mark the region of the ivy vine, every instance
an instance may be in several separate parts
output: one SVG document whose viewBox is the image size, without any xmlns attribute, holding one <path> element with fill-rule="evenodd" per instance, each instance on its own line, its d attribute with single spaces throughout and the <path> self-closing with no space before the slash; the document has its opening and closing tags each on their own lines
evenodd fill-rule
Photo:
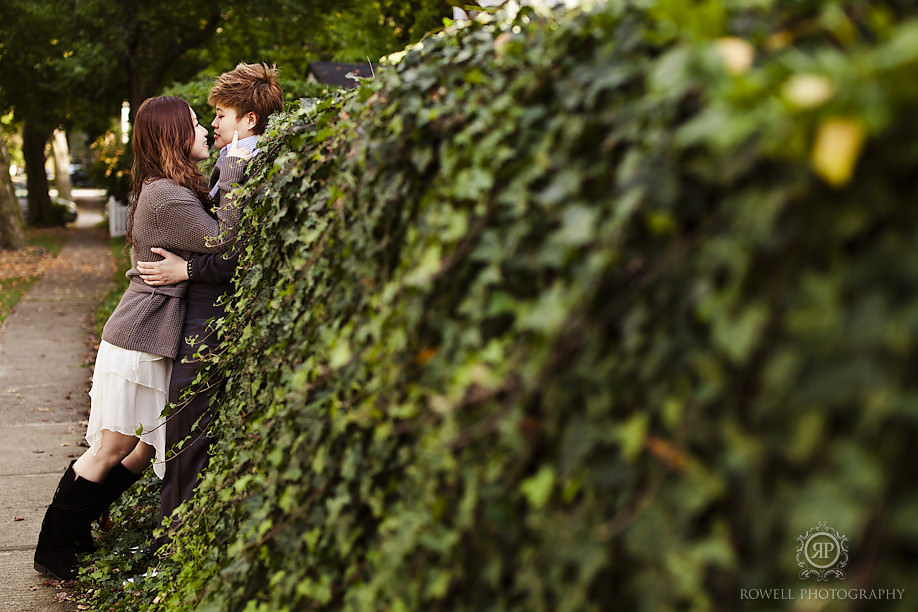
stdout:
<svg viewBox="0 0 918 612">
<path fill-rule="evenodd" d="M 453 25 L 390 58 L 377 77 L 351 92 L 303 102 L 273 122 L 246 189 L 245 252 L 211 367 L 226 373 L 211 463 L 199 493 L 171 527 L 174 540 L 154 559 L 158 576 L 93 595 L 115 609 L 282 610 L 732 610 L 741 588 L 795 584 L 794 537 L 823 519 L 872 552 L 850 555 L 864 586 L 905 586 L 914 571 L 916 494 L 908 473 L 916 455 L 915 363 L 918 334 L 918 213 L 916 206 L 918 11 L 906 2 L 645 1 L 543 15 L 533 11 Z M 98 564 L 83 586 L 105 581 Z"/>
</svg>

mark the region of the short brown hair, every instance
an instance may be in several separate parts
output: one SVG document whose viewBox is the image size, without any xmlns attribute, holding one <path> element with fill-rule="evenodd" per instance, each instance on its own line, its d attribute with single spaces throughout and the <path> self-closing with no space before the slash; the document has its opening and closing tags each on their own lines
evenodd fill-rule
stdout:
<svg viewBox="0 0 918 612">
<path fill-rule="evenodd" d="M 263 133 L 270 115 L 283 109 L 283 98 L 282 91 L 277 79 L 278 73 L 275 65 L 239 63 L 233 70 L 222 74 L 218 77 L 208 97 L 208 103 L 212 106 L 221 106 L 231 108 L 239 115 L 244 115 L 253 111 L 258 119 L 254 132 L 258 134 Z"/>
</svg>

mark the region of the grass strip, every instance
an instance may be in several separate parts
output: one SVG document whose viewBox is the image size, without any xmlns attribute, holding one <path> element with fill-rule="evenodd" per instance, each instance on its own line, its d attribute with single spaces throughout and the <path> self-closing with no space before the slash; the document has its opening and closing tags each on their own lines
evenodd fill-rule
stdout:
<svg viewBox="0 0 918 612">
<path fill-rule="evenodd" d="M 0 279 L 0 324 L 2 324 L 6 317 L 11 313 L 13 308 L 21 297 L 31 286 L 37 279 L 37 277 L 23 278 Z"/>
<path fill-rule="evenodd" d="M 0 325 L 2 323 L 28 289 L 38 280 L 38 276 L 25 276 L 5 279 L 0 279 Z M 54 255 L 58 255 L 69 238 L 69 231 L 65 228 L 33 228 L 28 230 L 28 237 L 30 245 L 42 248 Z"/>
</svg>

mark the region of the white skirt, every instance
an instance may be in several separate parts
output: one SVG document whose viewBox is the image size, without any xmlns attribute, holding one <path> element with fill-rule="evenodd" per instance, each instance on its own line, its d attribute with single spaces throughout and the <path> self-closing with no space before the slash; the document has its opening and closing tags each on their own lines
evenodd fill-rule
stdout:
<svg viewBox="0 0 918 612">
<path fill-rule="evenodd" d="M 91 408 L 86 439 L 94 456 L 98 452 L 103 429 L 127 435 L 139 436 L 140 440 L 154 447 L 155 451 L 154 471 L 161 480 L 165 472 L 165 418 L 160 415 L 167 402 L 169 384 L 172 368 L 172 360 L 166 357 L 118 347 L 102 340 L 97 354 L 91 390 Z"/>
</svg>

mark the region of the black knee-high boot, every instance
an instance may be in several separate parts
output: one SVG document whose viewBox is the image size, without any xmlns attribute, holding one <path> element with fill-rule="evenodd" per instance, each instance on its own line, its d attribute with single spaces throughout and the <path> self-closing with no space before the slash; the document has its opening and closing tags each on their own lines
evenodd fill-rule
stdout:
<svg viewBox="0 0 918 612">
<path fill-rule="evenodd" d="M 107 513 L 108 507 L 139 479 L 141 475 L 135 474 L 119 463 L 110 470 L 103 481 L 99 485 L 94 501 L 94 505 L 89 512 L 90 521 L 75 534 L 75 545 L 78 552 L 93 552 L 95 548 L 91 533 L 91 522 L 97 520 L 103 523 Z"/>
<path fill-rule="evenodd" d="M 94 517 L 93 513 L 100 488 L 100 484 L 78 477 L 73 470 L 72 461 L 58 485 L 53 499 L 44 516 L 34 558 L 34 566 L 37 571 L 50 575 L 60 580 L 70 580 L 74 575 L 78 553 L 88 538 L 91 546 L 90 524 Z"/>
<path fill-rule="evenodd" d="M 101 484 L 99 493 L 96 498 L 96 504 L 93 510 L 93 520 L 100 519 L 107 514 L 108 507 L 115 501 L 141 477 L 141 474 L 135 474 L 125 467 L 122 463 L 119 463 L 110 470 Z"/>
</svg>

